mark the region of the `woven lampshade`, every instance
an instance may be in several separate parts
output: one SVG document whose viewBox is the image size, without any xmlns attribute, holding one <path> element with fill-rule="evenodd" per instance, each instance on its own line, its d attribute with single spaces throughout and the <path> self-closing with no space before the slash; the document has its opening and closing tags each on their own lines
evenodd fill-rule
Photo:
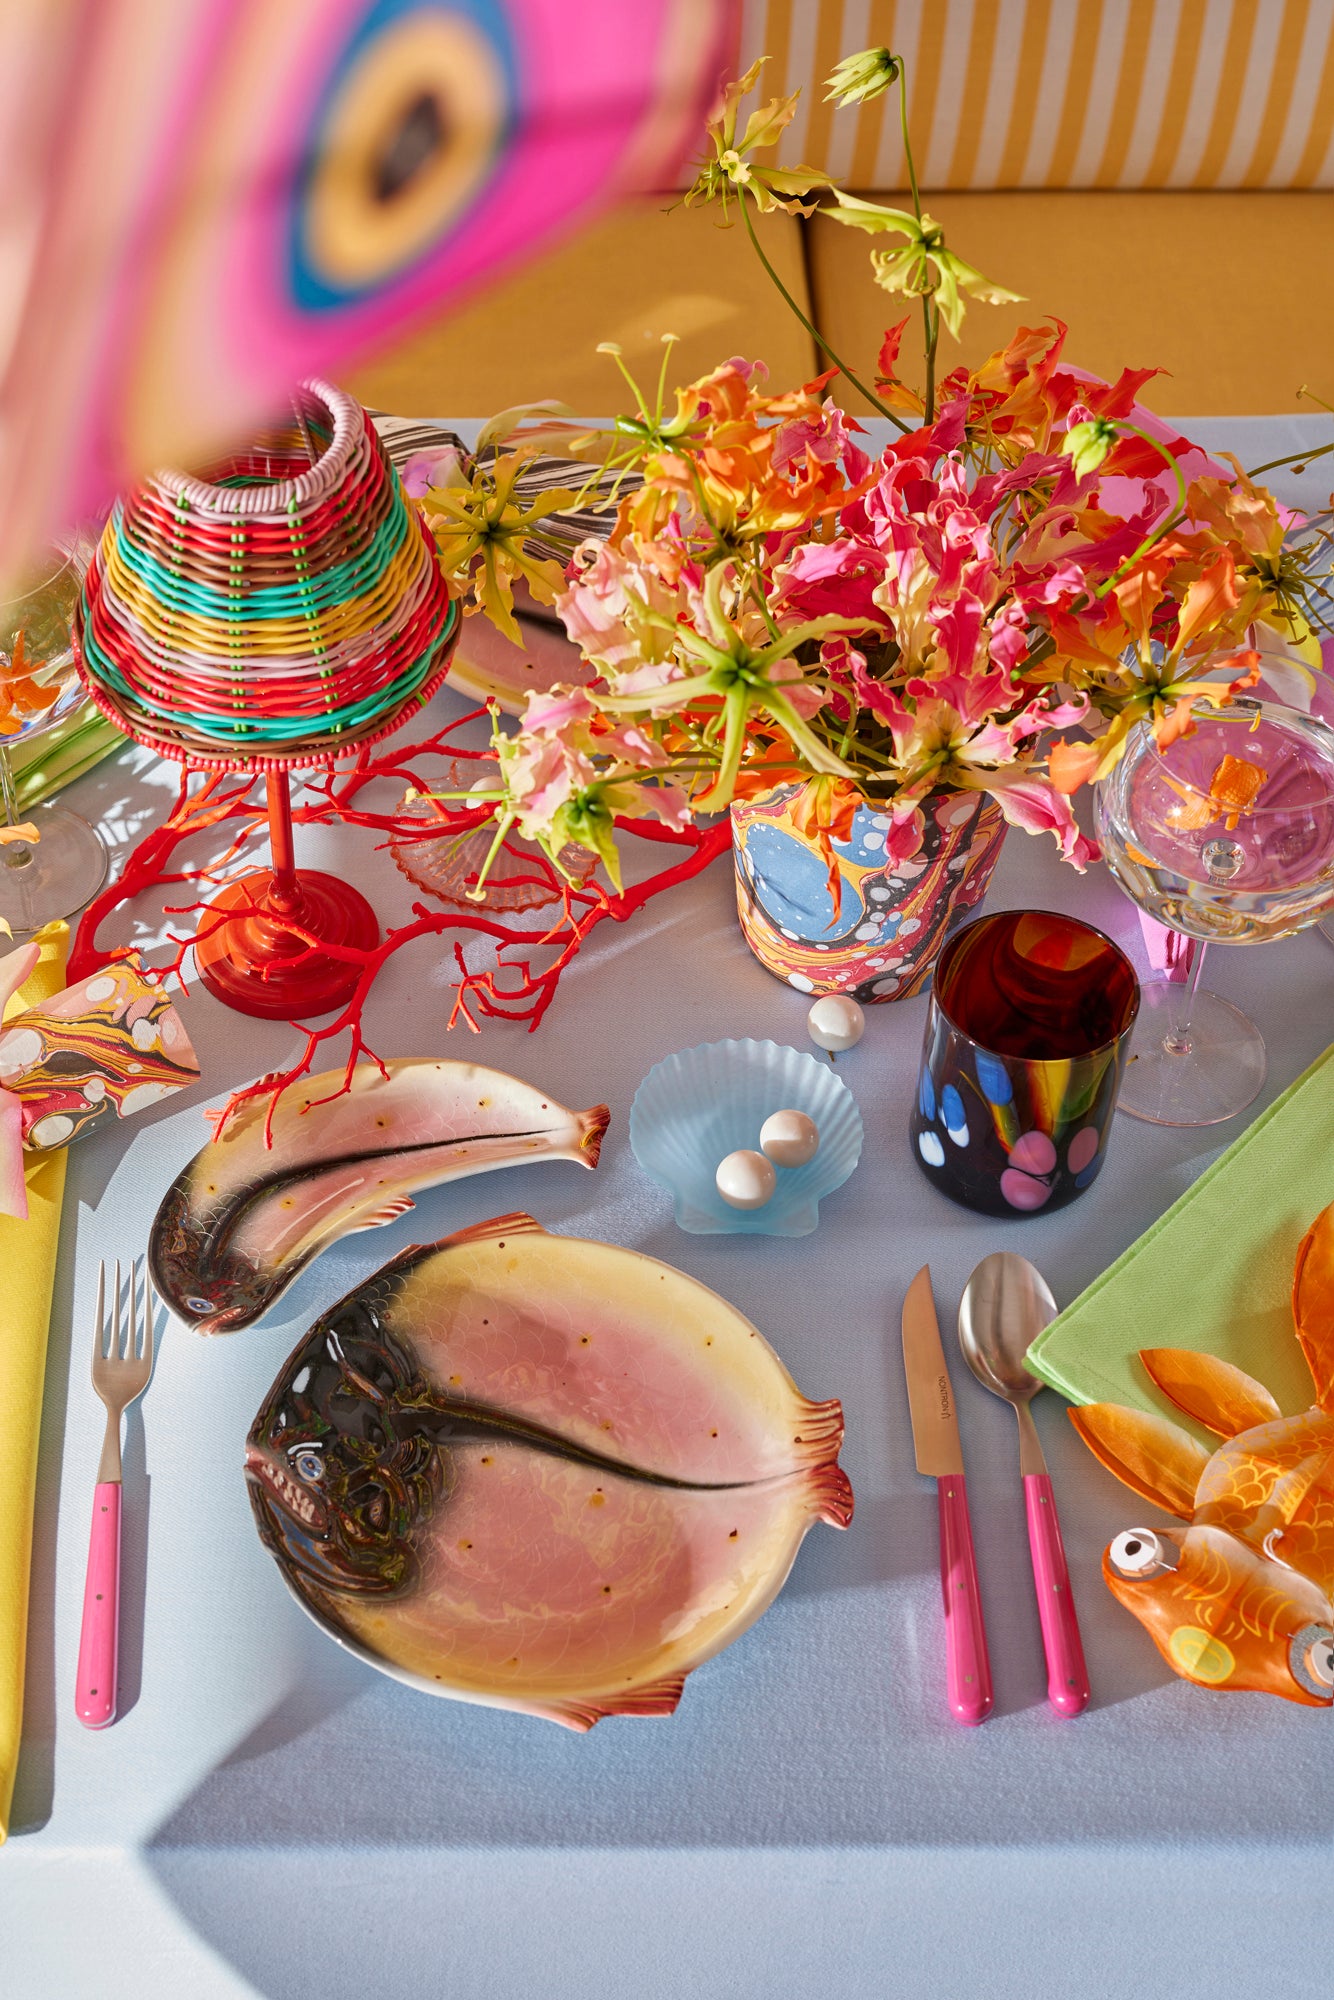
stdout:
<svg viewBox="0 0 1334 2000">
<path fill-rule="evenodd" d="M 86 580 L 75 627 L 80 670 L 96 703 L 119 728 L 166 756 L 204 767 L 271 771 L 331 761 L 393 729 L 408 708 L 424 702 L 446 673 L 460 623 L 429 533 L 411 506 L 365 410 L 346 393 L 313 379 L 298 390 L 292 424 L 274 429 L 200 475 L 161 471 L 117 500 Z"/>
</svg>

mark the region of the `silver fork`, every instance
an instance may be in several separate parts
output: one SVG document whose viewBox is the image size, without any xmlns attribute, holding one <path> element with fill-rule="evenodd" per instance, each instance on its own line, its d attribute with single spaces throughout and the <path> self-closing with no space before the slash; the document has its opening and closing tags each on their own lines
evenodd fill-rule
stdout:
<svg viewBox="0 0 1334 2000">
<path fill-rule="evenodd" d="M 137 1259 L 130 1267 L 128 1311 L 123 1337 L 121 1299 L 121 1263 L 116 1259 L 110 1330 L 105 1309 L 106 1263 L 100 1263 L 91 1383 L 107 1410 L 107 1423 L 98 1474 L 88 1557 L 76 1687 L 76 1714 L 88 1728 L 102 1728 L 115 1719 L 117 1695 L 122 1474 L 120 1428 L 125 1409 L 148 1387 L 153 1365 L 153 1321 L 158 1304 L 146 1272 L 142 1276 L 142 1326 L 138 1303 L 140 1271 Z"/>
</svg>

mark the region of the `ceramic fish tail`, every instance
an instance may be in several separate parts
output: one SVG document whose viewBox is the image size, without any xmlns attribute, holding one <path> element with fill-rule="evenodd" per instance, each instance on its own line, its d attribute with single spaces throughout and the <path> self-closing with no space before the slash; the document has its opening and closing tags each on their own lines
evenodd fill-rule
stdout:
<svg viewBox="0 0 1334 2000">
<path fill-rule="evenodd" d="M 385 1225 L 412 1209 L 414 1192 L 446 1181 L 536 1159 L 564 1159 L 595 1168 L 609 1116 L 606 1106 L 575 1113 L 527 1083 L 479 1065 L 427 1058 L 358 1066 L 346 1091 L 340 1071 L 310 1078 L 280 1099 L 267 1144 L 264 1106 L 249 1106 L 195 1156 L 169 1189 L 153 1225 L 149 1253 L 155 1284 L 173 1312 L 204 1334 L 234 1331 L 256 1321 L 312 1258 L 344 1234 Z"/>
<path fill-rule="evenodd" d="M 1334 1279 L 1334 1207 L 1320 1214 L 1298 1250 L 1293 1291 L 1294 1324 L 1315 1385 L 1316 1403 L 1305 1413 L 1285 1417 L 1265 1387 L 1221 1359 L 1188 1350 L 1144 1349 L 1140 1358 L 1152 1380 L 1173 1404 L 1224 1440 L 1211 1455 L 1178 1425 L 1109 1403 L 1070 1410 L 1071 1419 L 1097 1457 L 1127 1485 L 1188 1523 L 1183 1530 L 1135 1528 L 1118 1535 L 1104 1555 L 1103 1570 L 1110 1590 L 1145 1626 L 1169 1664 L 1183 1677 L 1209 1687 L 1265 1691 L 1310 1706 L 1334 1706 Z"/>
<path fill-rule="evenodd" d="M 588 1729 L 604 1714 L 670 1714 L 687 1673 L 739 1635 L 773 1600 L 811 1523 L 848 1524 L 853 1495 L 836 1458 L 843 1434 L 840 1406 L 803 1399 L 763 1337 L 726 1303 L 668 1265 L 606 1245 L 550 1236 L 518 1213 L 401 1254 L 324 1316 L 287 1362 L 250 1432 L 246 1467 L 258 1526 L 292 1588 L 334 1636 L 419 1686 Z"/>
</svg>

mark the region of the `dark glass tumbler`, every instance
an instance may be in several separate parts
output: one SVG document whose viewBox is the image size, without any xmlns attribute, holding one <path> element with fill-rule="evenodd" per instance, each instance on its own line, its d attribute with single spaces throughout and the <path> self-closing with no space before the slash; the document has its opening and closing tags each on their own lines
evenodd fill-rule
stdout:
<svg viewBox="0 0 1334 2000">
<path fill-rule="evenodd" d="M 927 1020 L 918 1092 L 910 1126 L 914 1156 L 931 1183 L 965 1207 L 1011 1218 L 1067 1205 L 1092 1183 L 1101 1168 L 1139 998 L 1138 978 L 1125 954 L 1103 933 L 1076 919 L 1052 912 L 1019 910 L 993 913 L 964 927 L 947 943 L 937 964 Z"/>
</svg>

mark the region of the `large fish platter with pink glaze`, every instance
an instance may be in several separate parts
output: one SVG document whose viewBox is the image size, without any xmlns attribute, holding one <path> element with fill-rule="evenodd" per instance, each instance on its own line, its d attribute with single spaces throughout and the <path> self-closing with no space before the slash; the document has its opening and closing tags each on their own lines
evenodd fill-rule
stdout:
<svg viewBox="0 0 1334 2000">
<path fill-rule="evenodd" d="M 358 1064 L 347 1084 L 342 1070 L 311 1077 L 285 1092 L 272 1112 L 258 1101 L 246 1107 L 182 1170 L 162 1201 L 151 1231 L 149 1255 L 154 1284 L 172 1311 L 202 1334 L 232 1332 L 255 1322 L 314 1257 L 345 1234 L 389 1224 L 413 1208 L 413 1193 L 457 1178 L 545 1159 L 596 1167 L 609 1116 L 606 1105 L 575 1113 L 530 1083 L 474 1063 L 424 1058 Z"/>
<path fill-rule="evenodd" d="M 378 1668 L 427 1692 L 532 1714 L 584 1731 L 606 1715 L 667 1715 L 675 1709 L 687 1674 L 741 1635 L 774 1600 L 812 1523 L 848 1524 L 853 1494 L 838 1461 L 844 1426 L 840 1403 L 805 1400 L 760 1332 L 719 1296 L 671 1266 L 605 1243 L 549 1235 L 518 1213 L 402 1253 L 323 1316 L 289 1358 L 259 1412 L 247 1442 L 246 1469 L 257 1527 L 298 1600 L 337 1641 Z"/>
</svg>

